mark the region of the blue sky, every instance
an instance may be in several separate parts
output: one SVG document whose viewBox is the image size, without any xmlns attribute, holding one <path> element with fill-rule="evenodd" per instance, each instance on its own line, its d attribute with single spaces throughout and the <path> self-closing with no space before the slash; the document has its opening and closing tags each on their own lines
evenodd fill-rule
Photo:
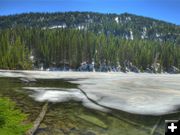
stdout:
<svg viewBox="0 0 180 135">
<path fill-rule="evenodd" d="M 32 12 L 54 12 L 75 11 L 91 11 L 103 13 L 115 13 L 120 14 L 126 12 L 135 14 L 149 17 L 174 23 L 180 25 L 180 0 L 0 0 L 0 15 L 6 15 L 19 13 Z"/>
</svg>

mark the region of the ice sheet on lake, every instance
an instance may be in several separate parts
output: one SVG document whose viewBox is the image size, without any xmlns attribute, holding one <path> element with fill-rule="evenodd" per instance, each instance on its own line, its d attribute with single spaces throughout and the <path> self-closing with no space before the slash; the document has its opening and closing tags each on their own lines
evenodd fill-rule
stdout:
<svg viewBox="0 0 180 135">
<path fill-rule="evenodd" d="M 24 87 L 24 89 L 29 90 L 35 91 L 31 94 L 30 93 L 30 97 L 32 97 L 37 101 L 42 102 L 46 101 L 53 102 L 65 102 L 71 100 L 79 101 L 82 102 L 83 105 L 89 108 L 95 109 L 98 110 L 105 112 L 108 112 L 109 110 L 92 102 L 78 89 L 70 89 L 62 88 L 40 87 Z"/>
<path fill-rule="evenodd" d="M 106 107 L 126 111 L 131 113 L 144 114 L 157 115 L 166 114 L 174 112 L 179 108 L 180 104 L 180 75 L 160 74 L 153 74 L 137 73 L 139 74 L 131 73 L 103 73 L 81 72 L 58 72 L 36 71 L 20 71 L 15 73 L 7 71 L 5 72 L 0 71 L 0 76 L 13 77 L 22 77 L 29 78 L 27 77 L 38 79 L 36 78 L 47 79 L 51 79 L 55 78 L 64 79 L 69 79 L 69 82 L 81 84 L 78 87 L 85 92 L 89 98 L 97 102 L 97 103 Z M 37 98 L 41 99 L 44 95 L 49 100 L 55 100 L 57 94 L 60 99 L 65 95 L 69 95 L 70 94 L 72 98 L 85 102 L 86 101 L 81 99 L 81 93 L 79 97 L 76 91 L 68 91 L 68 94 L 65 92 L 60 92 L 59 94 L 55 93 L 60 91 L 43 90 L 46 91 L 38 94 L 36 93 L 34 96 L 35 100 Z M 73 82 L 72 79 L 79 79 Z M 65 100 L 66 99 L 70 98 L 65 96 Z"/>
</svg>

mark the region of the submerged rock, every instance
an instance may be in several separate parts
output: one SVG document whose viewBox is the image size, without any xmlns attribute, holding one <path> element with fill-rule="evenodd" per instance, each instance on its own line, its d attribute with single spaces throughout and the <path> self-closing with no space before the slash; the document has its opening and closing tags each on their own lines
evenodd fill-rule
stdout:
<svg viewBox="0 0 180 135">
<path fill-rule="evenodd" d="M 87 131 L 87 132 L 81 134 L 84 135 L 95 135 L 97 134 L 91 131 Z"/>
<path fill-rule="evenodd" d="M 39 128 L 43 128 L 42 129 L 49 127 L 45 124 L 43 123 L 41 124 L 40 124 Z"/>
<path fill-rule="evenodd" d="M 36 82 L 36 79 L 32 78 L 20 78 L 21 81 L 25 83 L 34 82 Z"/>
<path fill-rule="evenodd" d="M 79 115 L 78 117 L 84 120 L 93 124 L 102 128 L 108 128 L 106 124 L 97 118 L 89 115 L 87 115 L 81 114 L 83 115 Z"/>
</svg>

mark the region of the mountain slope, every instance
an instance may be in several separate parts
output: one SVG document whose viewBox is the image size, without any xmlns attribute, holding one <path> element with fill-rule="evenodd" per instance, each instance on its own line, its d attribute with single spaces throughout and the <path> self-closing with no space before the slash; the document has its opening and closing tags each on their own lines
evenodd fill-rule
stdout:
<svg viewBox="0 0 180 135">
<path fill-rule="evenodd" d="M 42 67 L 47 69 L 51 68 L 61 70 L 70 69 L 84 71 L 92 71 L 94 66 L 95 71 L 121 71 L 128 72 L 126 71 L 141 72 L 166 72 L 175 73 L 180 72 L 180 27 L 173 24 L 149 18 L 125 13 L 120 15 L 114 14 L 103 14 L 87 12 L 69 12 L 65 13 L 34 13 L 6 16 L 0 16 L 0 68 L 5 69 L 36 69 Z"/>
<path fill-rule="evenodd" d="M 44 29 L 65 28 L 73 28 L 83 30 L 87 30 L 93 32 L 97 34 L 99 33 L 103 33 L 107 35 L 112 34 L 119 37 L 133 40 L 134 39 L 145 39 L 161 41 L 171 41 L 176 42 L 177 40 L 180 36 L 180 27 L 174 24 L 169 23 L 162 21 L 157 20 L 150 18 L 135 15 L 126 13 L 118 15 L 119 14 L 104 14 L 89 12 L 66 12 L 64 13 L 33 13 L 16 15 L 6 16 L 1 16 L 0 19 L 0 27 L 1 29 L 6 28 L 10 28 L 19 26 L 28 27 L 39 27 Z"/>
</svg>

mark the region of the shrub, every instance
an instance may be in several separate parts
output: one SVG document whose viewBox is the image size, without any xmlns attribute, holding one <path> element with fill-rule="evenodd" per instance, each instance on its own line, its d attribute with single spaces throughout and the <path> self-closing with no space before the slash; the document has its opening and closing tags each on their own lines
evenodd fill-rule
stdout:
<svg viewBox="0 0 180 135">
<path fill-rule="evenodd" d="M 30 124 L 23 124 L 23 121 L 28 117 L 20 111 L 21 110 L 15 109 L 15 103 L 6 98 L 0 98 L 0 135 L 22 135 L 30 128 Z"/>
</svg>

